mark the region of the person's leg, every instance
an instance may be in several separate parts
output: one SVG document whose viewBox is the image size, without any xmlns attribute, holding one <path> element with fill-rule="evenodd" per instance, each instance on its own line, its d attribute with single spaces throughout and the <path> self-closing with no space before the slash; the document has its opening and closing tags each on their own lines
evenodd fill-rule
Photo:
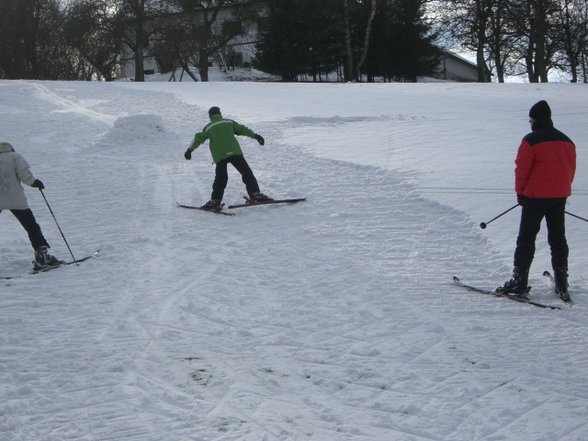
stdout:
<svg viewBox="0 0 588 441">
<path fill-rule="evenodd" d="M 228 176 L 227 167 L 228 161 L 226 158 L 225 160 L 219 161 L 216 165 L 215 173 L 215 177 L 212 188 L 211 200 L 217 201 L 219 203 L 223 200 L 224 192 L 228 182 Z"/>
<path fill-rule="evenodd" d="M 535 245 L 536 237 L 540 229 L 541 222 L 545 214 L 546 208 L 544 203 L 539 200 L 528 200 L 522 208 L 521 218 L 514 257 L 514 267 L 522 269 L 528 272 L 533 260 L 535 252 Z"/>
<path fill-rule="evenodd" d="M 548 232 L 548 242 L 551 248 L 552 264 L 553 268 L 567 268 L 568 264 L 569 249 L 566 237 L 565 226 L 565 210 L 566 198 L 556 200 L 546 213 L 545 215 Z"/>
<path fill-rule="evenodd" d="M 234 156 L 228 159 L 235 168 L 242 176 L 242 182 L 245 184 L 247 193 L 251 198 L 256 193 L 260 192 L 258 183 L 254 174 L 244 157 L 245 156 L 239 155 L 238 156 Z"/>
<path fill-rule="evenodd" d="M 497 288 L 497 292 L 509 293 L 524 296 L 526 296 L 528 291 L 528 279 L 530 267 L 534 257 L 536 237 L 540 229 L 540 225 L 544 215 L 544 208 L 542 203 L 537 200 L 527 200 L 522 208 L 521 218 L 514 256 L 513 273 L 511 279 L 505 282 L 503 286 Z"/>
<path fill-rule="evenodd" d="M 565 232 L 565 211 L 566 199 L 562 198 L 556 200 L 546 213 L 545 217 L 548 231 L 548 242 L 550 246 L 552 267 L 554 271 L 555 287 L 557 292 L 566 295 L 568 287 L 568 263 L 569 249 Z"/>
<path fill-rule="evenodd" d="M 35 217 L 30 209 L 23 210 L 10 210 L 27 232 L 30 242 L 34 250 L 38 250 L 41 246 L 49 248 L 49 245 L 43 235 L 40 227 L 36 221 Z"/>
</svg>

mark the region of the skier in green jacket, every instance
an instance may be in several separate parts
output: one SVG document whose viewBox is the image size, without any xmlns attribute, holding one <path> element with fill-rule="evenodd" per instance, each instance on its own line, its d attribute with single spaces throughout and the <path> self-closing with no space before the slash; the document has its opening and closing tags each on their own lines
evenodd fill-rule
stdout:
<svg viewBox="0 0 588 441">
<path fill-rule="evenodd" d="M 269 197 L 260 192 L 257 181 L 243 154 L 235 135 L 246 136 L 257 140 L 260 145 L 264 145 L 264 138 L 247 127 L 232 120 L 223 118 L 219 107 L 214 106 L 209 109 L 209 115 L 210 121 L 201 132 L 196 134 L 192 143 L 183 156 L 190 161 L 192 152 L 208 139 L 209 146 L 213 161 L 216 165 L 216 170 L 211 199 L 200 208 L 215 210 L 221 210 L 221 203 L 228 180 L 227 166 L 230 162 L 241 175 L 251 202 L 271 200 Z"/>
</svg>

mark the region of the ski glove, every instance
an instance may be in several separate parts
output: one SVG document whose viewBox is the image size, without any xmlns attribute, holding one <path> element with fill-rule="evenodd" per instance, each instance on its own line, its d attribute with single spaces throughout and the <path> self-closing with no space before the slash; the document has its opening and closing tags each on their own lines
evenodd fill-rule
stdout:
<svg viewBox="0 0 588 441">
<path fill-rule="evenodd" d="M 517 201 L 519 205 L 524 206 L 528 199 L 526 196 L 519 194 L 517 194 Z"/>
<path fill-rule="evenodd" d="M 260 135 L 256 134 L 255 137 L 255 138 L 258 142 L 259 144 L 263 146 L 265 143 L 265 142 L 264 138 Z"/>
<path fill-rule="evenodd" d="M 40 190 L 43 190 L 45 187 L 43 183 L 40 180 L 36 179 L 32 185 L 32 187 L 37 188 Z"/>
<path fill-rule="evenodd" d="M 185 159 L 187 160 L 191 160 L 192 155 L 192 151 L 188 148 L 184 154 Z"/>
</svg>

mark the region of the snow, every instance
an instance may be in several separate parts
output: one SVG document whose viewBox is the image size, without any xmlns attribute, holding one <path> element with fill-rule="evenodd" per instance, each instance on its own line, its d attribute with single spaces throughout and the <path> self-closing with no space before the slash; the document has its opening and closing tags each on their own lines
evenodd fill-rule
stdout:
<svg viewBox="0 0 588 441">
<path fill-rule="evenodd" d="M 42 274 L 29 275 L 32 253 L 26 235 L 9 212 L 0 214 L 0 274 L 20 277 L 0 281 L 0 441 L 94 440 L 165 441 L 251 440 L 456 441 L 486 440 L 585 441 L 588 437 L 588 319 L 587 226 L 582 220 L 567 217 L 572 307 L 558 301 L 541 272 L 549 268 L 549 250 L 542 230 L 531 275 L 533 300 L 564 307 L 557 312 L 466 291 L 452 285 L 451 276 L 492 289 L 508 279 L 519 217 L 518 208 L 481 230 L 478 226 L 516 203 L 513 191 L 513 159 L 521 137 L 529 130 L 527 112 L 532 103 L 545 98 L 552 106 L 555 124 L 577 143 L 579 169 L 567 210 L 588 217 L 587 140 L 588 89 L 582 84 L 293 84 L 244 82 L 179 83 L 103 83 L 0 81 L 0 139 L 11 142 L 28 160 L 36 177 L 44 181 L 46 196 L 76 258 L 100 249 L 100 257 Z M 309 200 L 293 205 L 244 208 L 231 217 L 180 209 L 174 203 L 203 204 L 209 197 L 214 171 L 205 145 L 186 162 L 182 153 L 207 120 L 207 109 L 212 105 L 266 137 L 265 147 L 241 137 L 242 148 L 265 193 L 280 198 L 305 196 Z M 57 257 L 72 258 L 38 190 L 27 188 L 29 202 Z M 224 202 L 240 202 L 245 189 L 232 169 Z"/>
</svg>

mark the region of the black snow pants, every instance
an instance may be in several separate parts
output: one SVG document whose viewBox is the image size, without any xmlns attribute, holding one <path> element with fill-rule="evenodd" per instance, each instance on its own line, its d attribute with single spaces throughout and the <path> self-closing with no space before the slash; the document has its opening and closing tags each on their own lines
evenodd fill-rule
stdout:
<svg viewBox="0 0 588 441">
<path fill-rule="evenodd" d="M 251 196 L 255 193 L 259 191 L 258 183 L 251 169 L 243 155 L 236 155 L 220 161 L 216 164 L 216 168 L 215 179 L 213 185 L 213 190 L 211 195 L 211 199 L 221 201 L 224 195 L 224 192 L 228 182 L 228 173 L 227 169 L 229 162 L 233 165 L 237 171 L 241 174 L 243 183 L 245 184 L 247 193 Z"/>
<path fill-rule="evenodd" d="M 14 209 L 10 210 L 20 223 L 26 231 L 28 235 L 32 247 L 36 250 L 41 246 L 45 246 L 49 247 L 48 243 L 43 235 L 40 227 L 36 221 L 35 217 L 30 209 L 18 210 Z"/>
<path fill-rule="evenodd" d="M 565 212 L 566 198 L 555 198 L 545 199 L 529 198 L 523 204 L 519 231 L 514 258 L 514 266 L 524 270 L 529 270 L 535 254 L 535 245 L 536 237 L 540 229 L 541 222 L 545 217 L 548 233 L 548 241 L 551 251 L 551 260 L 553 269 L 567 269 L 568 263 L 569 250 L 565 233 Z"/>
</svg>

